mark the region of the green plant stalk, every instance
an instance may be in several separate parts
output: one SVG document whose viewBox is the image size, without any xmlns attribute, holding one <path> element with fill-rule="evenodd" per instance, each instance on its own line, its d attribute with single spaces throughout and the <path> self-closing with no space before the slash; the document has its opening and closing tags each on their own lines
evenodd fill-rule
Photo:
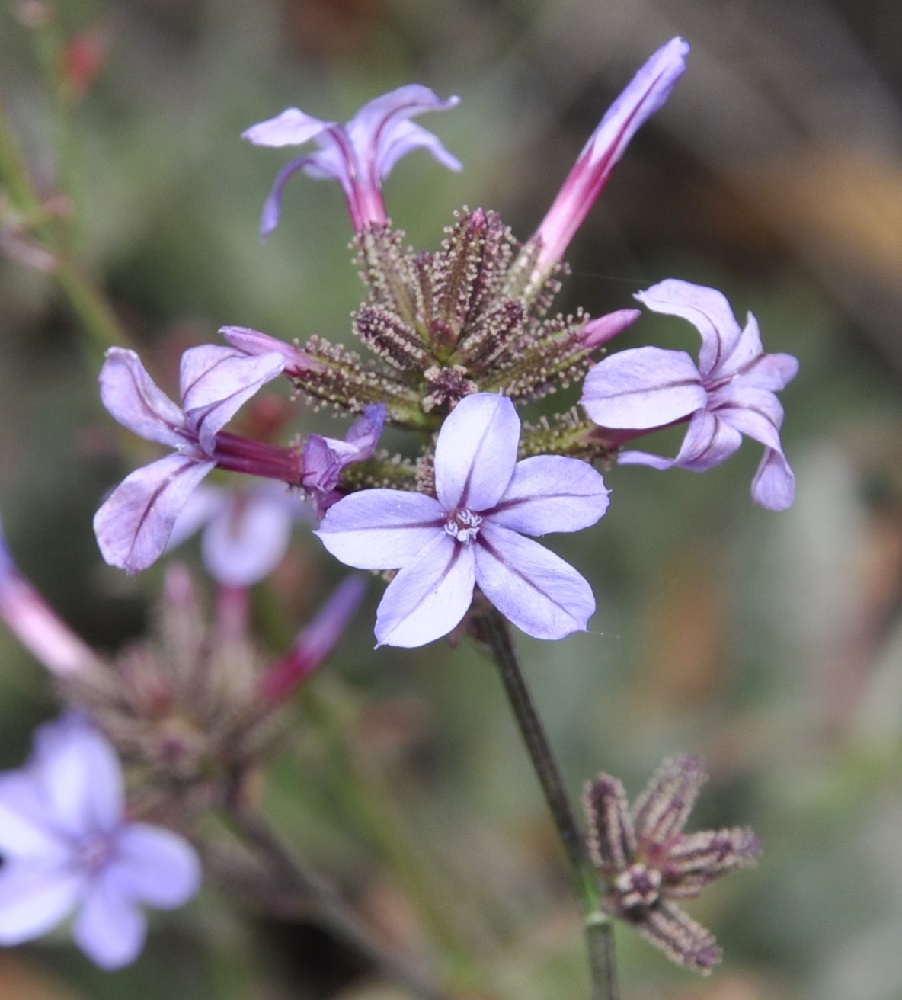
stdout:
<svg viewBox="0 0 902 1000">
<path fill-rule="evenodd" d="M 602 893 L 587 853 L 584 840 L 576 821 L 561 773 L 514 648 L 507 621 L 495 608 L 486 606 L 474 613 L 471 628 L 477 639 L 488 647 L 497 666 L 511 707 L 547 803 L 567 860 L 574 889 L 583 911 L 592 1000 L 617 1000 L 619 995 L 612 926 L 602 907 Z"/>
</svg>

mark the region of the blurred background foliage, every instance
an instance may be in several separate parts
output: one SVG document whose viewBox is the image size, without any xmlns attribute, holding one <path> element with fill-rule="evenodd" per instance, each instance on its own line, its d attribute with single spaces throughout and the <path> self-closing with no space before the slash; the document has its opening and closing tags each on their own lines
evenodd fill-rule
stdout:
<svg viewBox="0 0 902 1000">
<path fill-rule="evenodd" d="M 9 0 L 0 14 L 0 96 L 33 182 L 45 198 L 71 193 L 73 253 L 106 296 L 151 370 L 171 392 L 183 348 L 216 340 L 220 324 L 245 324 L 284 338 L 345 338 L 362 291 L 347 253 L 350 228 L 338 188 L 295 179 L 286 190 L 282 224 L 264 246 L 257 237 L 258 214 L 275 172 L 291 153 L 247 147 L 239 132 L 295 103 L 315 116 L 345 120 L 368 98 L 410 81 L 462 96 L 459 108 L 426 123 L 466 165 L 459 175 L 443 172 L 420 154 L 402 162 L 385 186 L 389 211 L 417 247 L 431 248 L 460 205 L 497 208 L 521 239 L 530 235 L 596 121 L 645 57 L 675 33 L 692 43 L 688 71 L 666 106 L 639 133 L 571 248 L 562 311 L 581 305 L 595 314 L 630 305 L 632 293 L 670 275 L 722 288 L 739 316 L 755 312 L 768 350 L 798 354 L 801 374 L 785 393 L 784 446 L 798 477 L 797 503 L 784 515 L 756 509 L 747 496 L 757 445 L 707 475 L 612 467 L 612 508 L 595 530 L 551 542 L 590 578 L 599 601 L 592 632 L 549 645 L 519 637 L 526 666 L 574 795 L 598 769 L 619 774 L 634 794 L 664 755 L 700 753 L 713 775 L 690 826 L 752 824 L 766 845 L 760 867 L 729 879 L 690 909 L 726 947 L 725 965 L 707 981 L 678 970 L 625 931 L 617 932 L 625 998 L 895 1000 L 902 996 L 902 500 L 902 7 L 894 0 L 280 0 L 59 0 Z M 578 916 L 568 896 L 558 847 L 492 670 L 470 646 L 371 651 L 375 582 L 366 609 L 314 686 L 347 714 L 346 744 L 395 798 L 438 873 L 437 907 L 454 920 L 479 911 L 472 942 L 491 978 L 471 995 L 527 1000 L 585 994 Z M 142 630 L 161 573 L 128 578 L 101 565 L 90 523 L 102 495 L 145 451 L 120 437 L 96 396 L 99 355 L 53 277 L 39 269 L 6 227 L 0 237 L 0 507 L 18 564 L 73 627 L 96 647 L 113 649 Z M 0 956 L 2 996 L 16 999 L 206 997 L 217 1000 L 400 996 L 312 923 L 264 920 L 211 882 L 202 899 L 161 921 L 137 965 L 113 975 L 97 972 L 60 935 Z M 397 878 L 384 872 L 366 814 L 328 761 L 314 707 L 302 696 L 283 760 L 273 762 L 266 803 L 288 838 L 398 947 L 429 955 L 428 937 Z M 302 530 L 292 553 L 257 599 L 272 650 L 282 649 L 341 572 Z M 35 722 L 55 712 L 48 679 L 7 633 L 0 634 L 0 764 L 18 766 Z M 48 83 L 45 31 L 34 26 L 48 10 L 77 59 L 64 95 Z M 666 318 L 645 316 L 622 341 L 696 348 L 692 331 Z M 294 430 L 339 433 L 328 415 L 299 408 Z"/>
</svg>

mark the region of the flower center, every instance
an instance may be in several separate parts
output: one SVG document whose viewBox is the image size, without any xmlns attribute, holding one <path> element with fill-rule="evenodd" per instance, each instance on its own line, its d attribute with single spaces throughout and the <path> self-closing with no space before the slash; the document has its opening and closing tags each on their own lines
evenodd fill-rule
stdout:
<svg viewBox="0 0 902 1000">
<path fill-rule="evenodd" d="M 478 535 L 480 526 L 483 520 L 481 516 L 467 508 L 451 510 L 443 529 L 451 536 L 460 542 L 470 542 Z"/>
<path fill-rule="evenodd" d="M 93 874 L 106 865 L 114 852 L 113 838 L 108 834 L 98 833 L 84 837 L 76 846 L 76 852 L 79 866 L 84 873 Z"/>
<path fill-rule="evenodd" d="M 614 885 L 621 907 L 627 910 L 637 907 L 645 907 L 653 905 L 658 900 L 661 882 L 661 873 L 655 869 L 650 869 L 640 863 L 635 863 L 617 876 Z"/>
</svg>

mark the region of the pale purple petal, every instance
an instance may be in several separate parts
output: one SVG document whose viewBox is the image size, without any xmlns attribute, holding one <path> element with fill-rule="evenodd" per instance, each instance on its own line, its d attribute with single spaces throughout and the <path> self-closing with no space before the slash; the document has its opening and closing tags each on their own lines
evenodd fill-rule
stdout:
<svg viewBox="0 0 902 1000">
<path fill-rule="evenodd" d="M 419 148 L 426 149 L 440 165 L 454 171 L 459 171 L 462 166 L 459 160 L 451 154 L 434 134 L 411 122 L 399 122 L 383 139 L 382 144 L 377 151 L 376 167 L 377 175 L 380 180 L 386 177 L 399 159 L 413 150 Z M 439 107 L 449 107 L 457 103 L 457 98 L 453 98 L 441 103 Z"/>
<path fill-rule="evenodd" d="M 542 535 L 552 532 L 570 532 L 579 530 L 597 522 L 607 509 L 609 492 L 605 487 L 602 476 L 585 461 L 553 455 L 543 455 L 525 459 L 517 464 L 511 481 L 501 499 L 489 516 L 492 524 L 503 526 L 527 535 Z"/>
<path fill-rule="evenodd" d="M 798 371 L 798 361 L 794 356 L 786 354 L 767 354 L 758 358 L 741 373 L 741 380 L 744 385 L 774 392 L 782 390 L 793 380 Z"/>
<path fill-rule="evenodd" d="M 146 933 L 146 922 L 143 914 L 133 901 L 120 891 L 116 872 L 109 867 L 94 875 L 73 927 L 73 939 L 86 955 L 100 967 L 106 969 L 118 968 L 134 960 L 142 948 Z"/>
<path fill-rule="evenodd" d="M 754 501 L 769 510 L 778 511 L 787 509 L 792 505 L 794 498 L 795 478 L 790 466 L 781 452 L 767 448 L 752 483 L 751 494 Z"/>
<path fill-rule="evenodd" d="M 0 856 L 8 860 L 14 857 L 40 858 L 48 862 L 58 861 L 61 865 L 69 855 L 68 847 L 65 841 L 49 822 L 46 813 L 46 805 L 38 782 L 33 774 L 27 771 L 15 771 L 0 775 Z"/>
<path fill-rule="evenodd" d="M 775 450 L 780 450 L 779 431 L 783 418 L 783 410 L 779 401 L 773 393 L 760 389 L 747 387 L 738 380 L 726 389 L 715 395 L 716 405 L 712 407 L 712 412 L 742 434 L 750 437 Z"/>
<path fill-rule="evenodd" d="M 448 538 L 444 530 L 445 514 L 440 504 L 433 498 L 421 494 L 396 490 L 374 489 L 351 494 L 329 508 L 316 534 L 330 553 L 347 565 L 362 569 L 393 569 L 402 567 L 419 556 L 422 551 L 438 534 Z"/>
<path fill-rule="evenodd" d="M 184 416 L 181 410 L 153 381 L 135 352 L 117 347 L 108 349 L 99 377 L 101 398 L 105 407 L 118 422 L 144 439 L 175 447 L 185 444 Z"/>
<path fill-rule="evenodd" d="M 374 453 L 382 432 L 386 413 L 386 406 L 382 404 L 370 404 L 363 407 L 363 412 L 350 427 L 346 436 L 346 442 L 356 448 L 358 461 L 370 458 Z"/>
<path fill-rule="evenodd" d="M 298 171 L 303 170 L 309 174 L 315 174 L 310 168 L 312 157 L 308 156 L 299 158 L 288 163 L 279 170 L 264 204 L 261 214 L 260 227 L 260 238 L 265 241 L 277 226 L 280 220 L 282 195 L 286 184 Z"/>
<path fill-rule="evenodd" d="M 41 935 L 63 920 L 74 908 L 84 888 L 84 880 L 80 873 L 55 861 L 49 863 L 30 860 L 22 861 L 6 858 L 0 872 L 0 945 L 15 945 Z"/>
<path fill-rule="evenodd" d="M 314 138 L 335 123 L 322 121 L 306 114 L 296 107 L 290 107 L 275 117 L 252 126 L 242 133 L 242 138 L 256 145 L 274 147 L 282 147 L 288 145 L 300 145 Z"/>
<path fill-rule="evenodd" d="M 336 487 L 340 478 L 341 470 L 357 456 L 356 447 L 343 441 L 311 433 L 304 443 L 302 458 L 303 471 L 300 483 L 304 489 L 311 492 L 328 492 Z"/>
<path fill-rule="evenodd" d="M 43 733 L 39 730 L 34 757 L 34 766 L 43 794 L 48 825 L 78 838 L 102 830 L 112 829 L 121 821 L 123 806 L 122 772 L 118 759 L 108 741 L 87 722 L 65 716 L 41 728 L 49 733 L 50 739 L 42 739 Z"/>
<path fill-rule="evenodd" d="M 473 595 L 475 568 L 473 543 L 459 543 L 443 531 L 421 552 L 419 557 L 401 569 L 389 585 L 378 608 L 375 633 L 378 645 L 389 645 L 409 648 L 424 645 L 450 632 L 461 620 L 469 608 Z"/>
<path fill-rule="evenodd" d="M 135 900 L 156 908 L 171 909 L 182 905 L 198 891 L 201 879 L 201 867 L 196 851 L 186 839 L 171 831 L 145 823 L 131 823 L 121 829 L 116 838 L 115 858 L 110 862 L 107 883 L 126 899 Z"/>
<path fill-rule="evenodd" d="M 261 490 L 231 493 L 228 503 L 219 516 L 210 520 L 203 534 L 202 543 L 204 563 L 213 578 L 221 584 L 235 586 L 250 586 L 268 576 L 283 559 L 288 549 L 295 513 L 293 506 L 300 510 L 300 500 L 296 497 L 292 498 L 284 487 L 279 495 Z"/>
<path fill-rule="evenodd" d="M 437 495 L 446 510 L 465 507 L 477 511 L 487 510 L 495 505 L 508 485 L 516 464 L 521 422 L 510 399 L 500 394 L 473 394 L 462 399 L 444 422 L 438 436 L 435 453 L 435 478 Z"/>
<path fill-rule="evenodd" d="M 636 299 L 653 311 L 686 319 L 697 328 L 702 340 L 699 358 L 699 370 L 704 378 L 716 369 L 732 355 L 740 338 L 741 330 L 725 297 L 715 289 L 697 285 L 677 279 L 667 279 L 636 295 Z"/>
<path fill-rule="evenodd" d="M 459 163 L 432 137 L 433 143 L 424 142 L 425 132 L 406 121 L 411 117 L 429 111 L 447 109 L 455 106 L 460 99 L 453 97 L 443 100 L 428 88 L 417 84 L 411 84 L 396 89 L 372 100 L 361 108 L 346 127 L 353 147 L 363 164 L 371 164 L 373 177 L 377 180 L 383 179 L 401 156 L 414 148 L 427 146 L 439 162 L 453 169 L 459 169 Z"/>
<path fill-rule="evenodd" d="M 476 583 L 488 599 L 515 625 L 528 635 L 542 639 L 559 639 L 575 631 L 585 631 L 589 617 L 595 612 L 595 601 L 590 587 L 586 580 L 566 562 L 539 544 L 504 527 L 484 522 L 479 534 L 476 557 Z"/>
<path fill-rule="evenodd" d="M 669 458 L 637 450 L 627 450 L 619 453 L 617 457 L 618 464 L 629 465 L 642 465 L 654 468 L 662 471 L 670 469 L 674 467 L 676 463 L 676 458 Z"/>
<path fill-rule="evenodd" d="M 722 463 L 740 448 L 741 434 L 725 421 L 706 411 L 700 411 L 690 421 L 685 438 L 674 461 L 675 466 L 697 472 L 706 471 Z"/>
<path fill-rule="evenodd" d="M 108 564 L 133 572 L 145 569 L 157 559 L 165 549 L 176 519 L 194 488 L 217 464 L 213 461 L 198 461 L 189 456 L 174 454 L 134 471 L 117 487 L 96 513 L 94 527 L 101 553 Z"/>
<path fill-rule="evenodd" d="M 283 369 L 284 357 L 280 352 L 249 356 L 234 348 L 208 345 L 189 349 L 182 356 L 180 375 L 181 394 L 187 422 L 191 429 L 198 435 L 200 447 L 205 454 L 212 455 L 215 447 L 215 435 L 246 401 L 257 392 L 262 385 L 279 375 Z"/>
<path fill-rule="evenodd" d="M 603 427 L 644 429 L 662 426 L 684 417 L 705 406 L 707 397 L 695 364 L 687 353 L 651 347 L 624 350 L 608 356 L 592 368 L 585 379 L 581 402 L 591 420 Z"/>
</svg>

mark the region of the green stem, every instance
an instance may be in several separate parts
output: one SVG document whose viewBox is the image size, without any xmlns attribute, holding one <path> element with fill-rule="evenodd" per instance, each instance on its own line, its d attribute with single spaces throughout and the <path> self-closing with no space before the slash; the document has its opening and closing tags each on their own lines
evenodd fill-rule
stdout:
<svg viewBox="0 0 902 1000">
<path fill-rule="evenodd" d="M 576 821 L 561 773 L 514 648 L 507 621 L 494 607 L 485 607 L 473 615 L 473 630 L 476 637 L 488 647 L 497 665 L 510 704 L 543 792 L 569 865 L 573 886 L 582 907 L 591 980 L 592 1000 L 615 1000 L 619 997 L 611 921 L 603 912 L 601 891 L 586 850 L 585 843 Z"/>
<path fill-rule="evenodd" d="M 230 819 L 247 844 L 269 865 L 285 890 L 311 905 L 321 922 L 358 953 L 374 964 L 382 973 L 422 1000 L 447 1000 L 446 994 L 422 978 L 420 974 L 384 950 L 363 927 L 330 885 L 308 870 L 290 854 L 262 819 L 236 809 L 230 812 Z"/>
</svg>

